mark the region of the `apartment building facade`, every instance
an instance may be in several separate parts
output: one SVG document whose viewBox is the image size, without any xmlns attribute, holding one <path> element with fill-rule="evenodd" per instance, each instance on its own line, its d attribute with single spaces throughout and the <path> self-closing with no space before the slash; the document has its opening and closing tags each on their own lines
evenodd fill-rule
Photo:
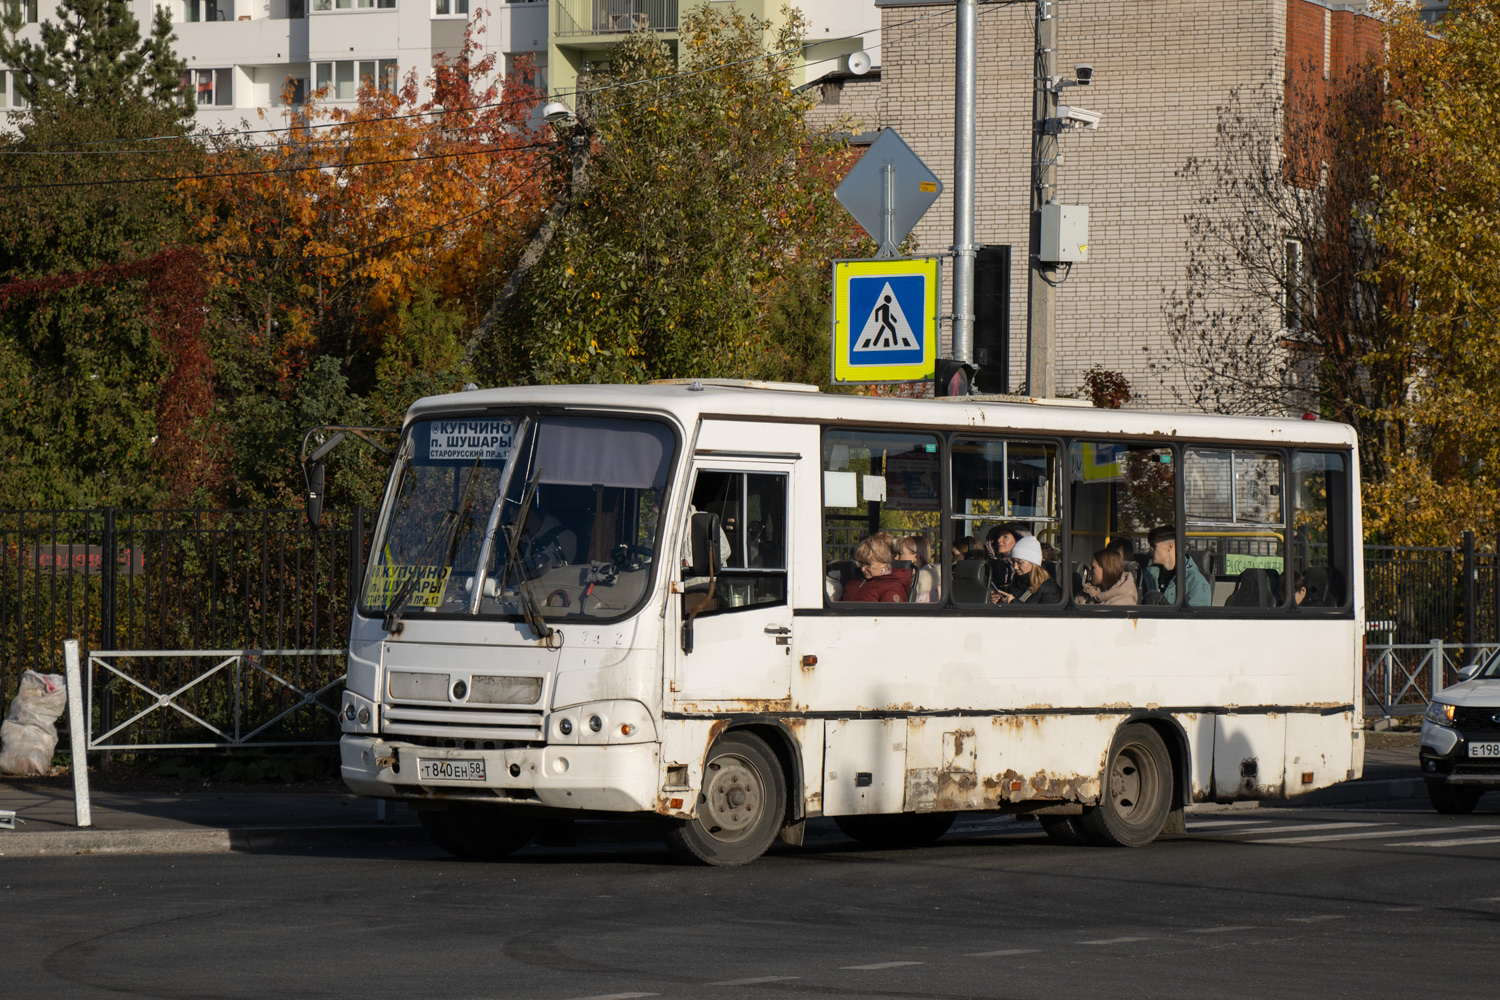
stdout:
<svg viewBox="0 0 1500 1000">
<path fill-rule="evenodd" d="M 390 88 L 414 69 L 423 81 L 435 60 L 458 51 L 471 20 L 481 22 L 480 50 L 497 55 L 497 72 L 507 72 L 523 57 L 529 57 L 541 89 L 567 98 L 581 73 L 627 31 L 651 30 L 675 47 L 680 16 L 699 0 L 294 0 L 131 0 L 132 11 L 146 33 L 157 6 L 168 10 L 174 23 L 175 49 L 188 65 L 188 83 L 197 98 L 199 125 L 215 131 L 257 122 L 263 109 L 273 120 L 311 93 L 326 88 L 328 103 L 352 105 L 362 80 Z M 880 16 L 872 0 L 808 0 L 800 5 L 811 21 L 804 59 L 814 74 L 838 67 L 841 56 L 868 47 L 877 52 Z M 20 0 L 28 24 L 21 35 L 38 41 L 50 0 Z M 25 104 L 15 85 L 14 74 L 0 66 L 0 110 L 17 110 Z M 774 22 L 780 15 L 780 0 L 733 0 L 740 8 Z"/>
<path fill-rule="evenodd" d="M 1382 47 L 1381 26 L 1364 3 L 1333 3 L 1323 0 L 1092 0 L 1051 4 L 1059 22 L 1057 64 L 1070 79 L 1075 63 L 1093 65 L 1093 84 L 1067 91 L 1067 101 L 1103 114 L 1098 130 L 1070 129 L 1060 137 L 1055 201 L 1089 207 L 1089 261 L 1075 265 L 1056 292 L 1055 391 L 1072 393 L 1095 364 L 1126 375 L 1142 406 L 1179 408 L 1183 386 L 1159 366 L 1172 350 L 1167 307 L 1174 292 L 1185 287 L 1190 227 L 1183 217 L 1194 210 L 1196 193 L 1179 173 L 1190 158 L 1214 155 L 1220 109 L 1237 89 L 1244 96 L 1294 80 L 1322 86 Z M 1010 374 L 1013 388 L 1025 381 L 1035 3 L 981 4 L 978 26 L 977 242 L 1012 246 Z M 862 94 L 863 128 L 893 127 L 946 183 L 944 193 L 913 232 L 923 250 L 944 252 L 952 245 L 953 112 L 955 32 L 952 0 L 876 0 L 882 11 L 883 62 L 878 95 Z M 864 81 L 847 81 L 840 102 L 852 106 L 850 86 L 869 88 Z"/>
</svg>

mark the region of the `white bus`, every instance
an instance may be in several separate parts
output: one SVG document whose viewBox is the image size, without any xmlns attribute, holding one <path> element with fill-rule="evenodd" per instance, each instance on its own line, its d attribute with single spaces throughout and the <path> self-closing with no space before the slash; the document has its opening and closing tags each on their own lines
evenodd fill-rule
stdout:
<svg viewBox="0 0 1500 1000">
<path fill-rule="evenodd" d="M 461 856 L 501 857 L 555 818 L 629 814 L 659 817 L 667 843 L 681 856 L 718 866 L 751 862 L 777 839 L 799 844 L 806 819 L 830 816 L 852 837 L 897 844 L 935 840 L 961 811 L 1032 814 L 1060 841 L 1135 846 L 1181 828 L 1188 803 L 1293 797 L 1361 774 L 1362 595 L 1356 441 L 1349 426 L 1319 421 L 1208 417 L 963 398 L 918 400 L 829 395 L 805 386 L 699 381 L 632 386 L 554 386 L 472 391 L 417 401 L 407 415 L 352 626 L 342 717 L 342 776 L 353 791 L 410 803 L 437 844 Z M 859 540 L 880 533 L 927 539 L 934 557 L 921 601 L 883 585 L 881 603 L 846 602 Z M 1138 603 L 1085 604 L 1096 554 L 1114 545 Z M 984 551 L 984 541 L 1010 533 L 1057 587 L 1005 579 L 1020 564 Z"/>
</svg>

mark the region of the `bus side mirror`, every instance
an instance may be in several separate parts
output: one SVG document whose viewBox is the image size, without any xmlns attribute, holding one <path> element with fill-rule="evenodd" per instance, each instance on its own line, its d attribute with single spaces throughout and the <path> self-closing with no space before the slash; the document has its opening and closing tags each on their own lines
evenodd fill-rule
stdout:
<svg viewBox="0 0 1500 1000">
<path fill-rule="evenodd" d="M 325 476 L 325 467 L 322 460 L 305 464 L 303 469 L 306 488 L 306 516 L 311 527 L 315 529 L 320 527 L 323 508 Z"/>
</svg>

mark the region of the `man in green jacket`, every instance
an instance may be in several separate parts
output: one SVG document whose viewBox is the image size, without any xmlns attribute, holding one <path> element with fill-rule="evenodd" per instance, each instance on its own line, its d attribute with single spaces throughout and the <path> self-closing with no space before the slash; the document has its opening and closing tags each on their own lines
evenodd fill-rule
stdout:
<svg viewBox="0 0 1500 1000">
<path fill-rule="evenodd" d="M 1162 525 L 1153 529 L 1148 535 L 1155 581 L 1162 595 L 1163 603 L 1170 605 L 1175 604 L 1176 598 L 1177 575 L 1175 571 L 1178 561 L 1174 525 Z M 1194 561 L 1190 558 L 1184 561 L 1184 574 L 1186 581 L 1186 605 L 1191 606 L 1209 606 L 1212 602 L 1211 589 Z"/>
</svg>

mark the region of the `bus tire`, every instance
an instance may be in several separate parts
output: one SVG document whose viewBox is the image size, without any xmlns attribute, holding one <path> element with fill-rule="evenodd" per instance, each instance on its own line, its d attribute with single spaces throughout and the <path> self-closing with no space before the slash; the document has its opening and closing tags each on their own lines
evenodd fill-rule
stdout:
<svg viewBox="0 0 1500 1000">
<path fill-rule="evenodd" d="M 1474 811 L 1482 794 L 1482 789 L 1450 786 L 1440 781 L 1429 780 L 1426 784 L 1429 798 L 1434 809 L 1439 813 L 1451 815 L 1467 815 Z"/>
<path fill-rule="evenodd" d="M 884 815 L 855 815 L 834 817 L 834 821 L 839 830 L 852 839 L 867 844 L 895 847 L 913 847 L 927 845 L 941 838 L 953 824 L 957 814 L 950 812 L 910 813 Z"/>
<path fill-rule="evenodd" d="M 721 737 L 709 751 L 697 804 L 696 817 L 671 827 L 663 837 L 668 848 L 683 861 L 716 866 L 744 865 L 760 857 L 775 840 L 783 824 L 786 807 L 786 782 L 774 752 L 759 738 L 749 733 L 730 732 Z"/>
<path fill-rule="evenodd" d="M 1152 727 L 1142 724 L 1128 724 L 1118 730 L 1110 746 L 1099 805 L 1076 818 L 1078 826 L 1089 842 L 1098 846 L 1141 847 L 1153 841 L 1162 831 L 1171 806 L 1173 784 L 1170 756 L 1163 740 Z"/>
<path fill-rule="evenodd" d="M 1062 846 L 1083 846 L 1091 843 L 1078 822 L 1083 817 L 1076 815 L 1039 815 L 1038 819 L 1049 839 Z"/>
<path fill-rule="evenodd" d="M 538 827 L 536 821 L 497 807 L 489 807 L 463 802 L 454 802 L 445 811 L 422 811 L 418 813 L 421 824 L 432 842 L 444 851 L 459 857 L 476 860 L 496 860 L 510 855 L 530 842 Z"/>
</svg>

